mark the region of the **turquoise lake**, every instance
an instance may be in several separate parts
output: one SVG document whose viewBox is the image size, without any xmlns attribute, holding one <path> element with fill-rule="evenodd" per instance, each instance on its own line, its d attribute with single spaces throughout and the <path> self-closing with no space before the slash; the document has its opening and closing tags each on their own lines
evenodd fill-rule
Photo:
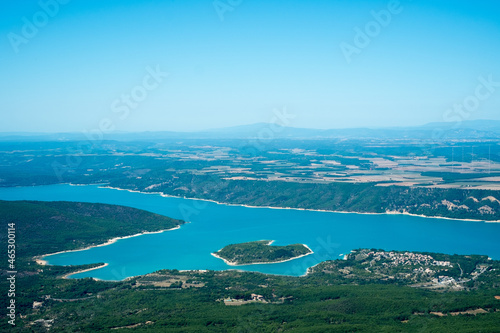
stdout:
<svg viewBox="0 0 500 333">
<path fill-rule="evenodd" d="M 32 187 L 0 188 L 0 200 L 76 201 L 125 205 L 188 221 L 180 229 L 119 240 L 110 245 L 44 257 L 51 265 L 72 265 L 105 262 L 108 266 L 100 269 L 72 275 L 73 278 L 92 277 L 104 280 L 118 280 L 163 269 L 196 270 L 220 270 L 235 269 L 209 254 L 229 244 L 267 239 L 275 241 L 274 245 L 284 245 L 296 243 L 307 244 L 315 253 L 311 255 L 284 263 L 238 266 L 236 269 L 266 273 L 299 276 L 305 274 L 308 268 L 322 261 L 341 258 L 340 256 L 356 248 L 378 248 L 388 250 L 401 250 L 439 252 L 451 254 L 483 254 L 495 259 L 500 259 L 500 223 L 491 223 L 416 217 L 401 215 L 374 215 L 309 211 L 288 209 L 254 208 L 227 205 L 204 201 L 131 192 L 93 186 L 72 186 L 64 184 Z"/>
</svg>

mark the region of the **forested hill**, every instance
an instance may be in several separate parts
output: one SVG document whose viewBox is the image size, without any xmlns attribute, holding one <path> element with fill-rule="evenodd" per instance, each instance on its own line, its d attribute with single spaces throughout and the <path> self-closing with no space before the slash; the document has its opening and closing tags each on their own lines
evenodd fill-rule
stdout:
<svg viewBox="0 0 500 333">
<path fill-rule="evenodd" d="M 41 255 L 66 250 L 70 250 L 103 243 L 112 238 L 131 235 L 147 231 L 158 231 L 173 228 L 185 222 L 138 209 L 115 205 L 88 203 L 61 202 L 9 201 L 0 201 L 0 219 L 1 225 L 6 227 L 7 223 L 15 223 L 17 252 L 25 256 Z M 7 233 L 1 232 L 0 238 L 3 245 L 6 241 Z"/>
<path fill-rule="evenodd" d="M 327 183 L 305 183 L 278 181 L 236 180 L 220 179 L 214 176 L 181 174 L 172 174 L 167 177 L 162 178 L 163 182 L 150 190 L 149 183 L 146 179 L 121 180 L 111 181 L 110 186 L 120 188 L 146 192 L 150 191 L 161 192 L 165 194 L 190 198 L 205 199 L 226 203 L 256 206 L 265 206 L 370 213 L 403 212 L 431 217 L 444 217 L 458 219 L 471 219 L 493 221 L 500 220 L 500 199 L 499 191 L 470 189 L 409 187 L 399 186 L 379 186 L 369 183 L 345 183 L 339 182 Z"/>
<path fill-rule="evenodd" d="M 284 246 L 271 246 L 272 241 L 265 240 L 259 241 L 236 244 L 231 244 L 226 246 L 214 254 L 226 261 L 229 265 L 241 265 L 259 263 L 272 263 L 290 260 L 312 253 L 311 250 L 302 244 L 295 244 Z"/>
</svg>

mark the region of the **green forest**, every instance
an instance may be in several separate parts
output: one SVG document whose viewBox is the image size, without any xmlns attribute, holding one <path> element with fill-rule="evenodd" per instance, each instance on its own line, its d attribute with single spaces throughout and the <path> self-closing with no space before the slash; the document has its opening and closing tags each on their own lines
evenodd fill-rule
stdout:
<svg viewBox="0 0 500 333">
<path fill-rule="evenodd" d="M 305 277 L 292 277 L 233 271 L 181 272 L 174 270 L 165 270 L 117 282 L 96 281 L 92 279 L 61 279 L 64 274 L 100 264 L 68 267 L 38 265 L 32 257 L 54 251 L 67 250 L 102 242 L 113 237 L 174 227 L 182 222 L 146 212 L 120 206 L 58 202 L 47 203 L 33 202 L 1 202 L 0 222 L 5 229 L 9 223 L 16 223 L 18 239 L 16 290 L 16 327 L 9 325 L 4 314 L 0 326 L 0 330 L 7 332 L 105 332 L 109 331 L 140 332 L 409 332 L 497 332 L 500 320 L 499 279 L 500 262 L 481 257 L 451 256 L 436 254 L 421 254 L 432 256 L 433 260 L 458 262 L 470 279 L 481 265 L 488 265 L 487 269 L 462 290 L 434 290 L 413 285 L 423 281 L 414 281 L 396 266 L 389 269 L 382 263 L 390 263 L 390 259 L 381 259 L 380 264 L 366 270 L 370 263 L 385 253 L 380 250 L 358 250 L 344 260 L 329 261 L 317 266 Z M 253 294 L 262 295 L 262 300 L 238 306 L 229 306 L 225 299 L 250 300 Z M 0 288 L 8 290 L 7 271 L 2 265 Z M 459 280 L 460 272 L 451 269 L 448 273 Z M 134 218 L 144 221 L 139 228 L 131 222 Z M 8 299 L 1 297 L 1 308 L 5 311 Z M 7 236 L 1 233 L 2 244 L 6 244 Z M 449 269 L 442 266 L 434 266 L 436 270 Z M 393 255 L 412 256 L 407 253 L 397 253 Z M 411 271 L 420 267 L 416 262 Z M 391 280 L 383 275 L 395 276 Z"/>
</svg>

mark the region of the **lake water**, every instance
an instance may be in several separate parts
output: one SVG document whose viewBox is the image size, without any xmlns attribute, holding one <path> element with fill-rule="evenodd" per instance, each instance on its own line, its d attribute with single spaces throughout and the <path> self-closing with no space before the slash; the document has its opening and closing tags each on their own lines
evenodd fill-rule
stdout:
<svg viewBox="0 0 500 333">
<path fill-rule="evenodd" d="M 204 201 L 131 192 L 93 186 L 71 186 L 66 184 L 34 187 L 0 188 L 0 200 L 76 201 L 115 204 L 133 207 L 168 216 L 189 221 L 179 229 L 156 234 L 149 234 L 120 240 L 111 245 L 49 256 L 45 258 L 50 264 L 59 265 L 87 264 L 101 262 L 109 263 L 107 267 L 73 275 L 74 278 L 92 277 L 104 280 L 118 280 L 163 269 L 196 270 L 226 270 L 235 268 L 210 255 L 228 244 L 262 240 L 275 240 L 274 246 L 298 243 L 307 244 L 315 253 L 311 255 L 284 263 L 238 266 L 237 269 L 267 273 L 298 276 L 304 274 L 308 268 L 322 261 L 339 258 L 353 249 L 360 248 L 438 252 L 453 254 L 483 254 L 500 260 L 500 223 L 490 223 L 428 218 L 400 215 L 373 215 L 309 211 L 288 209 L 254 208 L 227 205 Z"/>
</svg>

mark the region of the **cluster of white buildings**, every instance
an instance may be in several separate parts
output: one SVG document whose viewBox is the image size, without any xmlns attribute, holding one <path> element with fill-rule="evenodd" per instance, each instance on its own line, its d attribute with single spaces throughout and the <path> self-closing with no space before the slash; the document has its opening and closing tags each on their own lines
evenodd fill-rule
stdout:
<svg viewBox="0 0 500 333">
<path fill-rule="evenodd" d="M 438 276 L 438 278 L 435 278 L 431 280 L 434 283 L 444 285 L 449 285 L 457 283 L 457 282 L 453 277 L 445 276 Z"/>
<path fill-rule="evenodd" d="M 378 261 L 382 259 L 390 259 L 393 266 L 406 265 L 417 265 L 436 266 L 453 267 L 450 261 L 440 261 L 434 260 L 433 256 L 416 253 L 408 252 L 403 253 L 379 251 L 377 252 L 372 251 L 368 253 L 368 256 L 373 256 L 374 260 Z"/>
</svg>

